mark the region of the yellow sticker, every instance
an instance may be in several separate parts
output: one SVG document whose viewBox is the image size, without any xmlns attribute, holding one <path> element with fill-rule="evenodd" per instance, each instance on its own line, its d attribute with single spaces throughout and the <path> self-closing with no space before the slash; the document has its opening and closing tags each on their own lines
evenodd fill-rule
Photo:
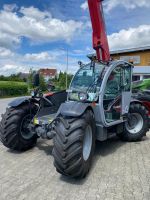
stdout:
<svg viewBox="0 0 150 200">
<path fill-rule="evenodd" d="M 35 117 L 33 121 L 34 125 L 38 125 L 39 124 L 39 120 Z"/>
</svg>

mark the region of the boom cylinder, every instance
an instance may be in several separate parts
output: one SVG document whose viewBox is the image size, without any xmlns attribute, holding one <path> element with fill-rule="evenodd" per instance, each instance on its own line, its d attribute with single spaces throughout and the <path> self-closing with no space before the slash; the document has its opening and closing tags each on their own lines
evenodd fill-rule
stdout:
<svg viewBox="0 0 150 200">
<path fill-rule="evenodd" d="M 91 20 L 93 32 L 93 47 L 96 51 L 96 53 L 98 61 L 109 62 L 110 60 L 110 55 L 108 42 L 105 25 L 102 2 L 104 0 L 88 0 L 88 4 Z"/>
</svg>

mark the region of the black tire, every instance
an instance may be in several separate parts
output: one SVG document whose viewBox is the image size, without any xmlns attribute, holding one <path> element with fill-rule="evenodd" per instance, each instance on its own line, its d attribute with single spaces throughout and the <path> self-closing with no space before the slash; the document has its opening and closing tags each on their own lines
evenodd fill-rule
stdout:
<svg viewBox="0 0 150 200">
<path fill-rule="evenodd" d="M 24 124 L 26 119 L 30 120 L 35 115 L 37 110 L 37 106 L 30 104 L 31 105 L 27 104 L 16 108 L 12 108 L 12 107 L 6 109 L 6 112 L 3 116 L 2 114 L 2 119 L 0 123 L 0 139 L 4 146 L 5 146 L 10 149 L 19 151 L 23 151 L 27 150 L 31 148 L 35 145 L 37 140 L 37 136 L 36 135 L 32 135 L 31 137 L 26 138 L 22 136 L 23 131 L 27 130 L 26 129 L 26 127 L 23 127 L 27 124 Z"/>
<path fill-rule="evenodd" d="M 132 142 L 139 141 L 145 136 L 146 136 L 147 131 L 149 130 L 148 121 L 149 120 L 148 117 L 148 112 L 145 107 L 140 104 L 131 104 L 129 111 L 129 115 L 130 113 L 132 117 L 134 115 L 140 116 L 139 119 L 143 121 L 139 122 L 141 121 L 138 122 L 138 117 L 136 122 L 141 123 L 141 128 L 139 128 L 139 132 L 137 128 L 137 132 L 133 133 L 132 125 L 131 127 L 130 125 L 131 129 L 131 130 L 128 129 L 129 125 L 127 124 L 131 123 L 132 119 L 132 118 L 127 121 L 124 125 L 124 129 L 123 133 L 119 134 L 119 136 L 123 141 L 127 141 Z"/>
<path fill-rule="evenodd" d="M 57 123 L 55 127 L 56 134 L 54 138 L 54 144 L 53 153 L 54 161 L 54 165 L 56 168 L 57 172 L 58 172 L 63 175 L 72 177 L 81 178 L 85 177 L 86 175 L 89 171 L 91 165 L 94 152 L 95 148 L 95 122 L 93 112 L 88 110 L 89 111 L 86 111 L 84 115 L 79 118 L 74 118 L 68 119 L 64 117 L 60 119 Z M 91 136 L 92 139 L 90 151 L 87 158 L 85 159 L 84 160 L 83 151 L 83 142 L 85 141 L 84 137 L 85 133 L 85 130 L 89 129 L 89 127 L 91 127 L 90 129 L 92 133 Z"/>
</svg>

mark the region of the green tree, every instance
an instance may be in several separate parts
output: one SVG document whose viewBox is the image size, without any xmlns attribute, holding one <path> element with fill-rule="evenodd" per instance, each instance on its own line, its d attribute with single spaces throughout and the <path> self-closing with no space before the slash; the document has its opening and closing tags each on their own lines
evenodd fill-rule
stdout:
<svg viewBox="0 0 150 200">
<path fill-rule="evenodd" d="M 19 74 L 20 76 L 19 72 L 18 74 L 11 74 L 10 77 L 10 81 L 13 81 L 22 82 L 24 81 L 20 78 Z"/>
<path fill-rule="evenodd" d="M 66 73 L 65 72 L 61 72 L 60 70 L 59 77 L 58 79 L 54 79 L 53 82 L 53 83 L 55 86 L 57 90 L 65 90 L 66 88 Z M 73 75 L 71 74 L 67 74 L 67 88 L 68 88 L 72 79 Z"/>
<path fill-rule="evenodd" d="M 41 74 L 40 77 L 40 88 L 42 91 L 46 91 L 47 89 L 47 85 L 45 80 L 43 76 Z"/>
<path fill-rule="evenodd" d="M 35 71 L 31 68 L 30 67 L 28 79 L 28 84 L 30 89 L 34 87 L 33 84 L 34 73 L 35 75 L 36 71 Z"/>
<path fill-rule="evenodd" d="M 20 74 L 19 73 L 17 74 L 11 74 L 11 75 L 6 77 L 6 76 L 1 75 L 0 77 L 0 81 L 13 81 L 20 82 L 24 82 L 23 79 L 20 78 Z"/>
</svg>

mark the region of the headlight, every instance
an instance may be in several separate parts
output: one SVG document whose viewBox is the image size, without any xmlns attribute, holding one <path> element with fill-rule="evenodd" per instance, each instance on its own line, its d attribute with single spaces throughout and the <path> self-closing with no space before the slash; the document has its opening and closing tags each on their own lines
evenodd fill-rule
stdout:
<svg viewBox="0 0 150 200">
<path fill-rule="evenodd" d="M 79 100 L 84 101 L 86 101 L 88 98 L 88 94 L 86 93 L 80 93 L 78 94 Z"/>
<path fill-rule="evenodd" d="M 34 97 L 35 96 L 35 92 L 33 91 L 31 91 L 31 96 Z"/>
</svg>

